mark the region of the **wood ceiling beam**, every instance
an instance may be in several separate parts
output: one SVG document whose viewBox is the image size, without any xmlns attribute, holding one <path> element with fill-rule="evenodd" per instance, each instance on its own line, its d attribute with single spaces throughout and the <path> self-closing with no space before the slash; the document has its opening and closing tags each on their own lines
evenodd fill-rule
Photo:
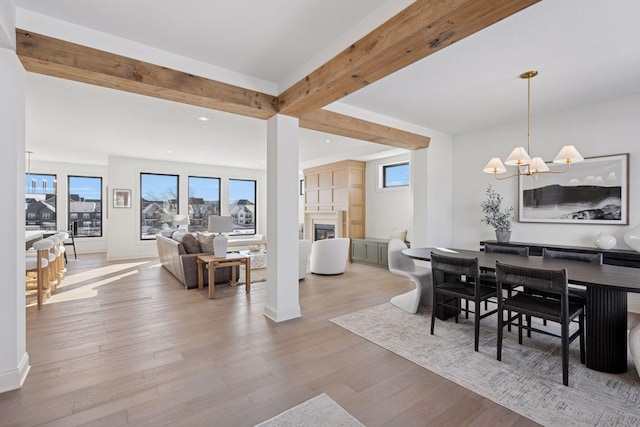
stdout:
<svg viewBox="0 0 640 427">
<path fill-rule="evenodd" d="M 33 72 L 130 92 L 261 119 L 266 119 L 276 114 L 277 97 L 223 83 L 160 66 L 27 31 L 16 29 L 17 53 L 26 70 Z"/>
<path fill-rule="evenodd" d="M 426 136 L 416 134 L 348 116 L 326 110 L 316 110 L 300 117 L 299 122 L 299 127 L 343 136 L 410 150 L 415 150 L 429 147 L 430 138 Z"/>
<path fill-rule="evenodd" d="M 506 1 L 501 0 L 417 0 L 408 7 L 359 40 L 322 66 L 279 95 L 279 113 L 299 117 L 319 109 L 331 103 L 440 50 L 517 12 L 539 1 L 531 0 Z"/>
</svg>

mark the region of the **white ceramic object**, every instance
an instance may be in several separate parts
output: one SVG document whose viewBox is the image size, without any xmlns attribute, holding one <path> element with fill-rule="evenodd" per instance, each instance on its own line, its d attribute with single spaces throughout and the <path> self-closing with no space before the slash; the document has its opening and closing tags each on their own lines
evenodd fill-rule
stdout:
<svg viewBox="0 0 640 427">
<path fill-rule="evenodd" d="M 594 245 L 598 248 L 607 250 L 612 248 L 616 245 L 617 241 L 615 237 L 611 235 L 606 234 L 601 231 L 598 235 L 594 240 Z"/>
<path fill-rule="evenodd" d="M 214 254 L 215 257 L 226 257 L 227 253 L 228 241 L 227 237 L 222 234 L 218 234 L 213 240 L 213 244 Z"/>
<path fill-rule="evenodd" d="M 624 240 L 627 245 L 636 251 L 640 252 L 640 222 L 634 228 L 626 232 L 624 236 Z"/>
</svg>

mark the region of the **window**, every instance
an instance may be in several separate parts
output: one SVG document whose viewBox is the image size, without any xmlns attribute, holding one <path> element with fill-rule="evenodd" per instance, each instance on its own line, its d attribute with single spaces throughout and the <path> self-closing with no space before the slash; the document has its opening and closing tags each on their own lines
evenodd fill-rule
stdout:
<svg viewBox="0 0 640 427">
<path fill-rule="evenodd" d="M 229 179 L 229 215 L 233 218 L 234 230 L 233 234 L 256 234 L 255 216 L 256 208 L 256 180 L 249 180 Z"/>
<path fill-rule="evenodd" d="M 25 187 L 26 225 L 33 226 L 37 226 L 43 230 L 57 230 L 56 216 L 57 194 L 56 196 L 57 186 L 56 175 L 38 174 L 25 174 Z"/>
<path fill-rule="evenodd" d="M 172 175 L 141 173 L 140 194 L 140 236 L 141 240 L 154 240 L 157 233 L 163 228 L 172 227 L 173 216 L 178 212 L 178 175 Z"/>
<path fill-rule="evenodd" d="M 189 202 L 189 231 L 207 231 L 208 227 L 208 219 L 209 215 L 220 215 L 220 178 L 198 177 L 189 176 L 188 183 L 189 192 L 188 196 Z"/>
<path fill-rule="evenodd" d="M 68 176 L 68 206 L 69 218 L 68 220 L 69 228 L 76 237 L 102 237 L 102 178 L 98 177 L 72 176 Z"/>
<path fill-rule="evenodd" d="M 401 163 L 385 165 L 382 166 L 382 187 L 385 188 L 408 186 L 410 181 L 410 173 L 409 162 L 405 163 Z"/>
</svg>

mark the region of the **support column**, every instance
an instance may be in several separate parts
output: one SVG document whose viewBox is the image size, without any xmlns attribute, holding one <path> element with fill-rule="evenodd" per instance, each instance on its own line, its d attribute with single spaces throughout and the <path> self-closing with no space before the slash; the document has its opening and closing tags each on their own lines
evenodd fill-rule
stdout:
<svg viewBox="0 0 640 427">
<path fill-rule="evenodd" d="M 267 298 L 264 315 L 278 323 L 301 316 L 299 301 L 298 258 L 298 138 L 299 129 L 297 118 L 281 115 L 277 115 L 267 120 L 267 236 L 269 244 L 267 254 Z"/>
<path fill-rule="evenodd" d="M 0 393 L 22 387 L 30 367 L 26 348 L 24 258 L 25 243 L 24 236 L 24 186 L 25 160 L 25 72 L 15 52 L 15 39 L 11 37 L 15 32 L 14 20 L 7 17 L 15 17 L 15 6 L 11 0 L 0 5 L 0 86 L 0 136 L 1 144 L 0 169 L 0 198 L 6 205 L 3 211 L 3 223 L 5 238 L 5 249 L 0 260 L 0 269 L 3 273 L 3 279 L 0 288 Z"/>
</svg>

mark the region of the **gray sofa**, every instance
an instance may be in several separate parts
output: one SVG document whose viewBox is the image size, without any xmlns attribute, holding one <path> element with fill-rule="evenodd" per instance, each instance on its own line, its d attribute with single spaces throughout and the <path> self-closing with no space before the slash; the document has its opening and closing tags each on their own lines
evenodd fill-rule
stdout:
<svg viewBox="0 0 640 427">
<path fill-rule="evenodd" d="M 156 240 L 159 258 L 162 266 L 168 270 L 188 289 L 197 288 L 198 284 L 197 277 L 197 271 L 196 256 L 202 253 L 197 239 L 191 234 L 175 230 L 169 230 L 156 235 Z M 215 283 L 228 283 L 231 279 L 231 268 L 216 269 L 215 276 Z M 208 275 L 205 270 L 203 275 L 204 281 L 204 285 L 208 286 Z"/>
</svg>

